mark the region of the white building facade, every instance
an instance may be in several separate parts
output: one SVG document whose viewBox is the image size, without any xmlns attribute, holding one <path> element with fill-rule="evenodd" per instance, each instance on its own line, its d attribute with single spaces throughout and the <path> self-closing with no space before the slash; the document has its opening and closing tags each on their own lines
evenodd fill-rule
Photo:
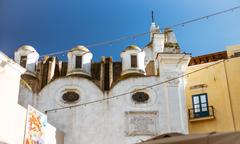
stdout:
<svg viewBox="0 0 240 144">
<path fill-rule="evenodd" d="M 120 54 L 122 62 L 113 62 L 111 58 L 107 58 L 103 57 L 101 62 L 97 63 L 92 62 L 93 55 L 85 46 L 77 46 L 68 52 L 68 62 L 63 62 L 54 57 L 46 57 L 40 61 L 35 61 L 36 68 L 34 76 L 27 73 L 23 74 L 23 81 L 20 86 L 19 103 L 26 108 L 29 103 L 41 111 L 47 113 L 48 121 L 60 130 L 64 132 L 64 144 L 130 144 L 138 142 L 160 134 L 176 132 L 187 134 L 188 130 L 187 111 L 185 105 L 184 90 L 185 80 L 180 76 L 184 74 L 190 59 L 190 55 L 180 52 L 179 46 L 176 40 L 174 33 L 168 29 L 163 32 L 153 22 L 151 29 L 150 43 L 142 49 L 134 45 L 129 46 Z"/>
<path fill-rule="evenodd" d="M 23 143 L 26 131 L 27 115 L 27 109 L 18 104 L 19 102 L 20 104 L 19 97 L 19 87 L 23 85 L 19 85 L 21 80 L 21 76 L 26 70 L 3 53 L 0 50 L 0 93 L 1 91 L 0 100 L 0 112 L 1 116 L 0 121 L 0 144 L 16 144 Z M 45 144 L 63 144 L 63 133 L 59 131 L 49 123 L 46 123 L 44 141 L 45 139 Z M 31 73 L 25 73 L 31 75 L 33 74 Z M 29 93 L 33 93 L 30 90 Z M 31 67 L 27 67 L 30 68 L 31 70 Z"/>
</svg>

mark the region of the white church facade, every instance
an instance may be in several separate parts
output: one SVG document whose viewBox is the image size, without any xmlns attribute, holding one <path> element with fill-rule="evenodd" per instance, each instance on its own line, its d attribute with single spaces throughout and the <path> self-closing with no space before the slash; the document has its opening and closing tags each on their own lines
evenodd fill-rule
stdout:
<svg viewBox="0 0 240 144">
<path fill-rule="evenodd" d="M 57 57 L 46 57 L 42 60 L 39 60 L 39 55 L 33 47 L 29 46 L 21 46 L 15 53 L 15 61 L 27 69 L 27 70 L 22 76 L 19 94 L 19 104 L 25 107 L 29 104 L 41 111 L 46 113 L 48 118 L 48 122 L 64 133 L 64 144 L 132 144 L 160 134 L 176 132 L 186 134 L 188 133 L 188 122 L 184 91 L 185 82 L 183 77 L 177 78 L 185 73 L 187 67 L 190 59 L 190 55 L 181 52 L 174 33 L 171 29 L 166 29 L 162 33 L 157 25 L 153 22 L 151 26 L 150 42 L 142 49 L 134 45 L 128 46 L 125 50 L 120 53 L 121 61 L 115 62 L 110 58 L 103 57 L 100 62 L 92 62 L 93 55 L 85 46 L 76 46 L 67 53 L 68 58 L 67 62 L 60 61 Z"/>
</svg>

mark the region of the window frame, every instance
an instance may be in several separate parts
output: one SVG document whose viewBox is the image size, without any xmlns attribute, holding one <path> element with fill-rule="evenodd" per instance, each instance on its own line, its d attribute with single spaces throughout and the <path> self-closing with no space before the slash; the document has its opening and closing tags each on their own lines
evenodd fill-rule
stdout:
<svg viewBox="0 0 240 144">
<path fill-rule="evenodd" d="M 75 58 L 75 68 L 78 69 L 82 69 L 82 56 L 80 55 L 76 55 Z"/>
<path fill-rule="evenodd" d="M 132 68 L 137 68 L 138 66 L 137 55 L 130 55 L 131 67 Z M 135 58 L 135 62 L 134 64 L 133 58 Z"/>
<path fill-rule="evenodd" d="M 20 65 L 25 68 L 26 68 L 27 64 L 27 56 L 21 56 L 20 59 Z"/>
<path fill-rule="evenodd" d="M 140 91 L 133 93 L 131 96 L 132 100 L 136 103 L 141 104 L 150 102 L 149 101 L 150 97 L 148 93 L 141 91 Z"/>
<path fill-rule="evenodd" d="M 234 52 L 233 56 L 234 54 L 234 57 L 239 57 L 240 55 L 240 51 L 235 51 L 237 52 Z"/>
<path fill-rule="evenodd" d="M 208 101 L 208 97 L 207 93 L 200 93 L 202 94 L 198 94 L 192 95 L 192 101 L 193 113 L 195 118 L 202 117 L 206 117 L 210 115 Z M 204 96 L 205 96 L 205 102 L 201 102 L 203 101 L 201 97 Z M 198 104 L 195 100 L 196 97 L 198 101 Z M 203 105 L 207 105 L 205 107 L 201 106 Z"/>
<path fill-rule="evenodd" d="M 63 92 L 62 99 L 64 102 L 65 103 L 74 103 L 78 101 L 79 101 L 80 97 L 80 96 L 77 92 L 73 91 L 68 91 L 64 93 Z"/>
</svg>

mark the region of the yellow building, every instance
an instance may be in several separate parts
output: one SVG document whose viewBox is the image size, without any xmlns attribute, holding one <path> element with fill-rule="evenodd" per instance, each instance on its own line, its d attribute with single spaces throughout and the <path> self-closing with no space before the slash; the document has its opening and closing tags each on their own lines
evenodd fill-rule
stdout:
<svg viewBox="0 0 240 144">
<path fill-rule="evenodd" d="M 192 58 L 189 66 L 187 72 L 190 73 L 186 78 L 187 82 L 185 90 L 186 96 L 186 101 L 188 110 L 189 122 L 189 132 L 192 133 L 208 132 L 217 131 L 235 131 L 240 130 L 240 56 L 240 45 L 233 46 L 227 47 L 227 51 L 210 54 Z"/>
</svg>

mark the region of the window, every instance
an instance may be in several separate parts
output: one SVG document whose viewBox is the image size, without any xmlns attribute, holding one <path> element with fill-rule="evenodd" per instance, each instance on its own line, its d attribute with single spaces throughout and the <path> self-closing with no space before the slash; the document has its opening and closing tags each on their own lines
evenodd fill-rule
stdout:
<svg viewBox="0 0 240 144">
<path fill-rule="evenodd" d="M 21 66 L 25 68 L 26 68 L 27 60 L 27 56 L 21 56 L 20 63 Z"/>
<path fill-rule="evenodd" d="M 239 57 L 240 56 L 240 52 L 235 52 L 234 55 L 234 57 Z"/>
<path fill-rule="evenodd" d="M 148 94 L 147 94 L 143 92 L 137 92 L 133 94 L 132 97 L 133 100 L 138 103 L 146 103 L 149 99 L 149 98 Z"/>
<path fill-rule="evenodd" d="M 79 95 L 75 92 L 67 92 L 63 94 L 62 99 L 67 103 L 69 103 L 77 101 L 79 99 Z"/>
<path fill-rule="evenodd" d="M 76 62 L 75 67 L 78 68 L 82 68 L 82 56 L 76 56 Z"/>
<path fill-rule="evenodd" d="M 197 94 L 199 95 L 194 95 L 192 96 L 193 108 L 194 117 L 196 118 L 198 117 L 202 117 L 209 116 L 209 110 L 208 103 L 207 94 Z"/>
<path fill-rule="evenodd" d="M 131 55 L 131 67 L 136 68 L 137 66 L 137 56 L 135 55 Z"/>
</svg>

